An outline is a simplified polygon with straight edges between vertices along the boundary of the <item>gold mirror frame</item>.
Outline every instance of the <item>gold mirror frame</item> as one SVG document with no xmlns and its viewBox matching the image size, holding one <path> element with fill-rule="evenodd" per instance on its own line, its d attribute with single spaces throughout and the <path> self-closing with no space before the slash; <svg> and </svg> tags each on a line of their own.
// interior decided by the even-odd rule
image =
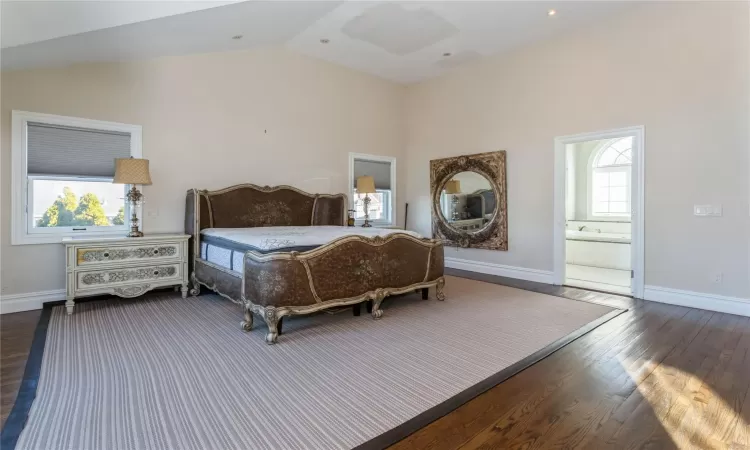
<svg viewBox="0 0 750 450">
<path fill-rule="evenodd" d="M 496 151 L 434 160 L 430 160 L 430 177 L 432 221 L 432 231 L 434 239 L 441 239 L 445 245 L 466 248 L 475 248 L 508 251 L 506 176 L 506 151 Z M 448 224 L 440 210 L 440 198 L 443 186 L 451 179 L 459 173 L 465 171 L 475 172 L 485 177 L 489 182 L 496 200 L 496 207 L 487 225 L 477 231 L 466 231 L 453 228 Z"/>
</svg>

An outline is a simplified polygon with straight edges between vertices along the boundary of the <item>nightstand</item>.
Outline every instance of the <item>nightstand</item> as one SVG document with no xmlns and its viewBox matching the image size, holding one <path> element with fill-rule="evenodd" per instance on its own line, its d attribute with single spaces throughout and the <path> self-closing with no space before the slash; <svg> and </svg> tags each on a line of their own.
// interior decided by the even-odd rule
<svg viewBox="0 0 750 450">
<path fill-rule="evenodd" d="M 187 298 L 188 288 L 188 243 L 189 235 L 177 234 L 152 234 L 144 237 L 130 238 L 126 237 L 106 238 L 73 238 L 62 241 L 66 248 L 66 308 L 68 314 L 72 314 L 75 305 L 74 298 L 81 297 L 108 294 L 126 298 L 136 297 L 155 288 L 171 286 L 181 287 L 182 298 Z"/>
</svg>

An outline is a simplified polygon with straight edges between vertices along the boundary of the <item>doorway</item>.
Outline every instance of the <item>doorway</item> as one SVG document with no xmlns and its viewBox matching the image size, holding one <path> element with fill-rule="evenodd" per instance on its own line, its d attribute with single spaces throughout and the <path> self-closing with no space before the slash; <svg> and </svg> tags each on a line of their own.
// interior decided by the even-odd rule
<svg viewBox="0 0 750 450">
<path fill-rule="evenodd" d="M 555 138 L 555 283 L 589 289 L 643 298 L 643 126 Z"/>
</svg>

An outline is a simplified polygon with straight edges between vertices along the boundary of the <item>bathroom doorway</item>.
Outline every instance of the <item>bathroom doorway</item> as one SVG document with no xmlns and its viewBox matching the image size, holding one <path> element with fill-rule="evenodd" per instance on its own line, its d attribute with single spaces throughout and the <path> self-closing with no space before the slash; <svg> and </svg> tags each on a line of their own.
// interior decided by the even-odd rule
<svg viewBox="0 0 750 450">
<path fill-rule="evenodd" d="M 625 295 L 642 296 L 643 284 L 642 241 L 642 166 L 643 128 L 631 128 L 620 130 L 556 138 L 555 247 L 555 280 L 559 284 Z"/>
</svg>

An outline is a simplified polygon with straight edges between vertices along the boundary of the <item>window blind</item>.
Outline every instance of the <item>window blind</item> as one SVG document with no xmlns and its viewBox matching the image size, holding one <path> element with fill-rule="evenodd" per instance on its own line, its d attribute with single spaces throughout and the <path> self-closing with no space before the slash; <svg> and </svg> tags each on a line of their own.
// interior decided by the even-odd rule
<svg viewBox="0 0 750 450">
<path fill-rule="evenodd" d="M 375 188 L 378 189 L 391 190 L 391 166 L 390 162 L 372 161 L 355 159 L 353 164 L 354 180 L 353 179 L 355 189 L 356 187 L 356 179 L 361 176 L 371 176 L 374 178 Z"/>
<path fill-rule="evenodd" d="M 130 158 L 131 137 L 130 133 L 53 125 L 40 123 L 28 122 L 27 127 L 27 170 L 29 175 L 93 176 L 98 177 L 114 177 L 114 158 Z"/>
</svg>

